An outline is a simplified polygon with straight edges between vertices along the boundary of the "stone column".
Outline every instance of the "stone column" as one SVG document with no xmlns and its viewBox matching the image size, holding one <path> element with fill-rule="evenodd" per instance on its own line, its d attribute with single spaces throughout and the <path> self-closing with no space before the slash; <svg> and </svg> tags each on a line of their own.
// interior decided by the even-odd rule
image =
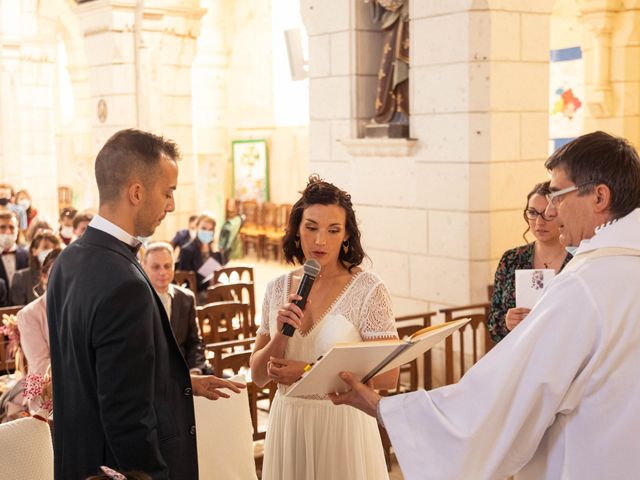
<svg viewBox="0 0 640 480">
<path fill-rule="evenodd" d="M 85 38 L 85 47 L 89 63 L 91 98 L 96 114 L 93 118 L 94 154 L 114 132 L 121 129 L 135 127 L 163 135 L 177 142 L 182 153 L 178 190 L 176 194 L 176 213 L 168 217 L 155 234 L 156 238 L 169 238 L 181 224 L 180 219 L 195 210 L 195 181 L 197 174 L 193 143 L 193 127 L 191 103 L 191 68 L 195 53 L 195 42 L 199 32 L 200 19 L 205 12 L 197 0 L 178 2 L 97 0 L 78 5 L 77 12 Z"/>
<path fill-rule="evenodd" d="M 55 98 L 52 86 L 55 82 L 55 36 L 49 34 L 55 26 L 48 18 L 38 18 L 39 12 L 34 2 L 8 2 L 0 2 L 0 16 L 11 18 L 12 22 L 4 22 L 0 28 L 0 48 L 0 172 L 2 181 L 12 184 L 16 189 L 27 188 L 33 196 L 34 205 L 45 215 L 57 218 L 56 164 L 54 112 Z"/>
</svg>

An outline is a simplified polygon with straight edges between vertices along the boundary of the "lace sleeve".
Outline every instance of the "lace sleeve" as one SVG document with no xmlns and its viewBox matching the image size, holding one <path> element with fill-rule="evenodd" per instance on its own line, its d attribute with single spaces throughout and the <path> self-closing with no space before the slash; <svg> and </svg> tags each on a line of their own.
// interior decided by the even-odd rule
<svg viewBox="0 0 640 480">
<path fill-rule="evenodd" d="M 363 301 L 360 316 L 360 334 L 364 340 L 370 340 L 388 338 L 398 338 L 390 295 L 385 285 L 380 280 L 370 291 Z"/>
</svg>

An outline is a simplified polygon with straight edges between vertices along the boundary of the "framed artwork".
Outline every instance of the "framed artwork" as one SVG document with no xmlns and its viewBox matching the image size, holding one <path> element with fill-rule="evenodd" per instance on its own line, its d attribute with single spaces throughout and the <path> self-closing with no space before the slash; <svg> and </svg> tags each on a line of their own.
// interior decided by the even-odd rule
<svg viewBox="0 0 640 480">
<path fill-rule="evenodd" d="M 232 142 L 233 176 L 233 194 L 235 198 L 243 201 L 248 200 L 255 200 L 260 203 L 264 202 L 269 200 L 269 189 L 268 154 L 267 141 L 264 139 L 255 139 L 250 140 L 238 140 Z"/>
</svg>

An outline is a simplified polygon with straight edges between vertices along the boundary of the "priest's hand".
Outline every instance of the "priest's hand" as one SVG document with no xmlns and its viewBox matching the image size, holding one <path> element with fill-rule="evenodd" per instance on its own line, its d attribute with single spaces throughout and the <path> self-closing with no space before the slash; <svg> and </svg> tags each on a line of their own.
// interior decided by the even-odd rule
<svg viewBox="0 0 640 480">
<path fill-rule="evenodd" d="M 380 402 L 381 396 L 368 386 L 363 384 L 354 378 L 350 372 L 340 372 L 341 379 L 350 387 L 350 391 L 343 393 L 335 393 L 329 394 L 331 401 L 336 405 L 349 405 L 354 407 L 373 417 L 377 416 L 378 403 Z"/>
<path fill-rule="evenodd" d="M 299 379 L 304 372 L 307 363 L 300 361 L 282 358 L 271 357 L 267 365 L 267 371 L 269 378 L 278 383 L 286 385 L 290 385 Z"/>
<path fill-rule="evenodd" d="M 220 398 L 229 398 L 231 395 L 220 389 L 227 389 L 237 393 L 242 389 L 246 388 L 246 385 L 242 383 L 233 381 L 225 380 L 212 375 L 199 376 L 197 375 L 192 375 L 191 379 L 193 394 L 197 396 L 202 396 L 212 400 L 216 400 Z"/>
<path fill-rule="evenodd" d="M 505 322 L 506 328 L 510 331 L 514 329 L 522 320 L 524 320 L 531 310 L 529 308 L 520 307 L 508 309 L 505 318 Z"/>
</svg>

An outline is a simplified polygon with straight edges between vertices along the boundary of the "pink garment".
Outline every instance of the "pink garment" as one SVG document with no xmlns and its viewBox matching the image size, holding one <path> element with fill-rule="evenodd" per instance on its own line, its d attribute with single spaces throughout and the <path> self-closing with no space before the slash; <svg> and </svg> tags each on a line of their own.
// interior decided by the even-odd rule
<svg viewBox="0 0 640 480">
<path fill-rule="evenodd" d="M 43 295 L 27 305 L 17 313 L 17 321 L 20 334 L 20 342 L 27 361 L 27 367 L 28 373 L 38 373 L 44 375 L 50 363 L 49 332 L 46 313 L 46 295 Z"/>
</svg>

